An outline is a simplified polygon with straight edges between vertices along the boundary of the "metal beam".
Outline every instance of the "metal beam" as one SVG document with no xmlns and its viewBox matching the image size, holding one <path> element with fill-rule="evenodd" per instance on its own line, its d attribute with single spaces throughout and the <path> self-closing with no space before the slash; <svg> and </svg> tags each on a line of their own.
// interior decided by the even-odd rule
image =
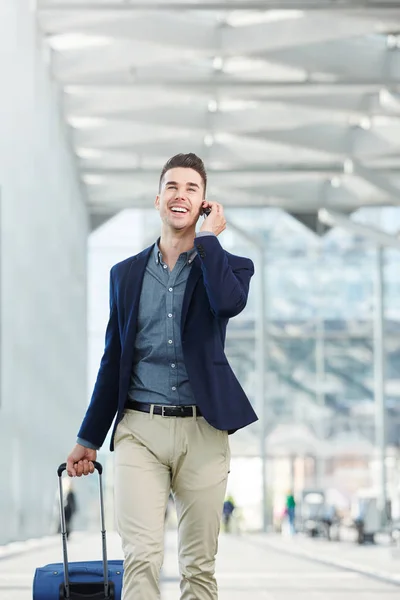
<svg viewBox="0 0 400 600">
<path fill-rule="evenodd" d="M 400 91 L 400 79 L 384 77 L 380 79 L 366 78 L 354 80 L 354 78 L 344 79 L 338 79 L 334 81 L 327 81 L 309 78 L 300 80 L 241 79 L 220 76 L 195 79 L 139 78 L 134 77 L 117 80 L 92 79 L 90 82 L 86 79 L 73 79 L 69 80 L 63 79 L 62 74 L 55 72 L 56 76 L 62 85 L 84 89 L 101 88 L 106 87 L 110 89 L 117 88 L 128 88 L 132 87 L 141 88 L 151 87 L 168 88 L 176 88 L 203 89 L 214 91 L 219 87 L 226 89 L 233 88 L 255 89 L 260 88 L 302 88 L 306 89 L 323 88 L 327 92 L 331 88 L 345 87 L 347 92 L 353 87 L 356 92 L 361 88 L 375 88 L 388 87 L 393 91 Z"/>
<path fill-rule="evenodd" d="M 215 168 L 209 167 L 207 171 L 209 175 L 222 175 L 264 173 L 311 173 L 332 174 L 343 173 L 343 163 L 322 164 L 303 164 L 299 163 L 287 164 L 255 164 L 246 166 L 240 165 L 233 165 L 222 168 Z M 148 168 L 110 167 L 85 167 L 84 161 L 81 162 L 82 172 L 85 175 L 123 176 L 127 175 L 134 177 L 135 176 L 144 176 L 153 177 L 156 181 L 160 175 L 160 170 Z"/>
<path fill-rule="evenodd" d="M 106 12 L 112 11 L 119 12 L 129 12 L 139 10 L 148 12 L 161 10 L 182 12 L 183 11 L 247 11 L 290 10 L 313 11 L 319 12 L 323 11 L 354 10 L 395 10 L 400 7 L 400 2 L 359 0 L 310 0 L 306 1 L 292 0 L 255 0 L 227 2 L 219 1 L 200 3 L 192 2 L 188 3 L 178 2 L 154 2 L 150 1 L 142 2 L 133 1 L 122 4 L 107 2 L 94 4 L 85 2 L 70 3 L 64 2 L 52 3 L 39 1 L 38 6 L 40 10 L 73 12 L 77 11 Z"/>
<path fill-rule="evenodd" d="M 384 247 L 391 247 L 400 249 L 400 238 L 396 236 L 391 235 L 380 229 L 364 225 L 351 220 L 346 216 L 340 213 L 325 209 L 321 209 L 318 213 L 318 217 L 321 221 L 323 223 L 332 227 L 341 227 L 355 234 L 363 237 L 372 242 L 373 244 Z"/>
<path fill-rule="evenodd" d="M 361 177 L 370 183 L 378 189 L 384 192 L 389 195 L 392 199 L 394 204 L 398 205 L 400 197 L 400 189 L 395 185 L 391 183 L 389 179 L 385 176 L 383 174 L 384 169 L 374 170 L 365 167 L 357 162 L 353 162 L 354 168 L 353 172 Z M 398 168 L 392 169 L 398 173 Z"/>
<path fill-rule="evenodd" d="M 343 174 L 345 171 L 343 162 L 321 163 L 314 163 L 310 162 L 302 163 L 252 163 L 245 165 L 241 162 L 240 164 L 230 164 L 225 167 L 217 167 L 207 166 L 207 172 L 213 175 L 218 175 L 272 173 L 310 173 L 333 174 Z M 99 166 L 95 167 L 86 166 L 86 159 L 79 159 L 80 172 L 86 175 L 117 175 L 148 176 L 158 180 L 160 173 L 160 169 L 145 167 L 104 167 Z M 368 171 L 372 176 L 386 174 L 398 174 L 400 168 L 396 165 L 379 167 L 370 163 L 363 165 L 357 162 L 357 168 L 354 169 L 354 173 L 364 178 L 364 173 Z M 121 145 L 121 146 L 106 147 L 105 152 L 109 155 L 114 152 L 129 153 L 134 153 L 138 151 L 138 147 L 133 145 L 132 147 Z M 370 182 L 379 187 L 378 182 L 373 183 L 372 178 Z M 91 144 L 91 148 L 96 148 L 96 144 Z M 157 150 L 157 144 L 154 142 L 154 149 Z M 96 159 L 89 159 L 88 162 L 92 161 L 96 162 Z M 399 198 L 400 194 L 400 189 L 396 197 Z"/>
</svg>

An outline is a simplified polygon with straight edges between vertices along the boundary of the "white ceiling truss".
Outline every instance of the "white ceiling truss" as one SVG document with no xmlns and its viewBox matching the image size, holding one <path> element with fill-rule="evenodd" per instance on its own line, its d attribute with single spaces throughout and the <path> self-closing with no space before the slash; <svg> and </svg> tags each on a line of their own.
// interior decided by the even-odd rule
<svg viewBox="0 0 400 600">
<path fill-rule="evenodd" d="M 73 144 L 92 215 L 105 217 L 125 208 L 152 206 L 162 165 L 174 153 L 194 151 L 206 160 L 210 181 L 209 196 L 229 206 L 277 206 L 298 216 L 314 214 L 321 206 L 349 213 L 362 206 L 400 204 L 400 2 L 375 2 L 351 0 L 279 1 L 248 0 L 159 2 L 38 0 L 38 23 L 52 50 L 52 71 L 63 90 L 63 110 L 72 131 Z"/>
</svg>

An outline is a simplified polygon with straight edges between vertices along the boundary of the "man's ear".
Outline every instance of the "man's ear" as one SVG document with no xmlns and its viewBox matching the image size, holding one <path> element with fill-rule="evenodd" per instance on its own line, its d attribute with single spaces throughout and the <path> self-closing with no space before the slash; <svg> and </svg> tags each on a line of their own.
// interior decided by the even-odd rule
<svg viewBox="0 0 400 600">
<path fill-rule="evenodd" d="M 160 197 L 161 196 L 157 195 L 154 203 L 156 209 L 159 210 L 160 201 Z"/>
</svg>

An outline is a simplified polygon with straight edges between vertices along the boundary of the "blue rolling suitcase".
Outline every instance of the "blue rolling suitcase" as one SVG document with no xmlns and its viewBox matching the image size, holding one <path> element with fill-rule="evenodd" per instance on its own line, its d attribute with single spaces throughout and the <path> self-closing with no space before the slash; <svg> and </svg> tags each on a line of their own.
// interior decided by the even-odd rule
<svg viewBox="0 0 400 600">
<path fill-rule="evenodd" d="M 33 585 L 33 600 L 121 600 L 123 569 L 123 560 L 107 561 L 107 555 L 102 478 L 102 465 L 97 462 L 93 463 L 99 475 L 101 526 L 103 557 L 103 561 L 95 561 L 68 563 L 66 528 L 62 484 L 62 474 L 66 467 L 66 463 L 61 464 L 58 469 L 60 500 L 61 529 L 63 549 L 63 563 L 55 563 L 36 569 Z"/>
</svg>

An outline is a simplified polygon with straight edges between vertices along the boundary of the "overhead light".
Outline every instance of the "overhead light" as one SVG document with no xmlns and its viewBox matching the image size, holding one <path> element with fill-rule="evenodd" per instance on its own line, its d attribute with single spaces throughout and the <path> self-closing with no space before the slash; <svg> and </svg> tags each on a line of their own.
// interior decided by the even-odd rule
<svg viewBox="0 0 400 600">
<path fill-rule="evenodd" d="M 219 56 L 215 56 L 213 60 L 213 66 L 214 70 L 222 70 L 224 65 L 224 62 L 223 57 Z"/>
<path fill-rule="evenodd" d="M 50 36 L 47 39 L 48 44 L 56 51 L 64 51 L 106 46 L 110 45 L 114 40 L 110 37 L 90 35 L 78 33 L 68 33 Z"/>
<path fill-rule="evenodd" d="M 85 148 L 81 147 L 76 149 L 76 155 L 81 158 L 86 159 L 92 159 L 99 158 L 103 156 L 103 152 L 97 149 L 91 148 Z"/>
<path fill-rule="evenodd" d="M 357 127 L 361 128 L 365 130 L 369 130 L 371 127 L 371 121 L 369 117 L 368 116 L 364 116 L 360 117 L 357 115 L 351 115 L 349 119 L 349 125 L 353 127 Z"/>
<path fill-rule="evenodd" d="M 359 122 L 359 126 L 363 129 L 365 130 L 369 130 L 371 127 L 371 121 L 369 117 L 362 117 Z"/>
<path fill-rule="evenodd" d="M 395 49 L 400 47 L 400 36 L 397 34 L 388 34 L 386 40 L 386 42 L 387 48 L 391 49 Z"/>
<path fill-rule="evenodd" d="M 331 186 L 335 188 L 339 188 L 341 184 L 341 179 L 339 177 L 335 176 L 330 180 Z"/>
<path fill-rule="evenodd" d="M 347 158 L 348 159 L 345 159 L 343 166 L 343 170 L 345 174 L 353 174 L 354 170 L 354 164 L 352 160 Z"/>
<path fill-rule="evenodd" d="M 379 103 L 384 107 L 393 103 L 393 97 L 392 95 L 386 88 L 382 88 L 379 92 Z"/>
<path fill-rule="evenodd" d="M 214 143 L 214 136 L 210 134 L 206 134 L 204 138 L 204 145 L 208 147 L 211 147 Z"/>
<path fill-rule="evenodd" d="M 214 113 L 212 112 L 217 112 L 218 108 L 218 102 L 215 100 L 210 100 L 208 103 L 208 111 Z"/>
<path fill-rule="evenodd" d="M 90 185 L 99 185 L 104 184 L 105 180 L 104 176 L 100 175 L 92 174 L 84 174 L 82 178 L 85 184 Z"/>
<path fill-rule="evenodd" d="M 94 128 L 99 127 L 105 124 L 106 120 L 101 118 L 95 117 L 78 117 L 70 116 L 67 120 L 70 125 L 75 128 L 79 129 Z"/>
</svg>

